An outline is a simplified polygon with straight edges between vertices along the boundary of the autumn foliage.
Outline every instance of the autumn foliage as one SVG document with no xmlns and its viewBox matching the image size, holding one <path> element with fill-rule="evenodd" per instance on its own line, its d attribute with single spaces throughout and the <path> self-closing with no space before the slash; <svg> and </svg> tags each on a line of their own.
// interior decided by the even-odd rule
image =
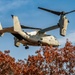
<svg viewBox="0 0 75 75">
<path fill-rule="evenodd" d="M 10 51 L 8 50 L 6 50 L 3 54 L 0 50 L 0 75 L 75 75 L 75 46 L 74 46 L 69 42 L 67 41 L 64 48 L 60 48 L 60 49 L 52 47 L 52 46 L 41 47 L 39 51 L 38 49 L 35 53 L 37 54 L 33 56 L 34 55 L 30 56 L 29 54 L 28 59 L 22 60 L 18 60 L 18 62 L 15 62 L 15 59 L 13 58 L 9 55 Z"/>
</svg>

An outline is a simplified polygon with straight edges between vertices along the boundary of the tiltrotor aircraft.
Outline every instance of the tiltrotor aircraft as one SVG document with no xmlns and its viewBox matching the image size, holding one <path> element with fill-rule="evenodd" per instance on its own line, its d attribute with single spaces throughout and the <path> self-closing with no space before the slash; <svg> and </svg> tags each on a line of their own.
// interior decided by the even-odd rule
<svg viewBox="0 0 75 75">
<path fill-rule="evenodd" d="M 60 35 L 65 36 L 66 34 L 67 26 L 69 21 L 68 20 L 65 15 L 71 13 L 71 12 L 75 12 L 75 10 L 68 12 L 64 13 L 66 12 L 59 12 L 51 10 L 46 9 L 44 8 L 38 7 L 38 8 L 52 13 L 58 15 L 60 15 L 60 19 L 58 23 L 56 23 L 58 24 L 47 28 L 42 29 L 40 28 L 30 27 L 22 25 L 21 25 L 17 16 L 12 15 L 13 23 L 14 26 L 12 27 L 2 28 L 1 24 L 0 27 L 0 36 L 1 36 L 5 33 L 7 32 L 12 34 L 14 37 L 14 45 L 17 47 L 21 46 L 20 45 L 20 43 L 24 44 L 22 45 L 25 46 L 25 49 L 28 49 L 30 44 L 30 46 L 39 46 L 43 45 L 41 46 L 51 45 L 55 47 L 59 46 L 60 45 L 59 42 L 54 36 L 46 34 L 45 32 L 59 28 L 60 28 Z M 27 32 L 26 32 L 22 30 L 23 28 L 28 29 L 35 29 L 35 31 Z"/>
</svg>

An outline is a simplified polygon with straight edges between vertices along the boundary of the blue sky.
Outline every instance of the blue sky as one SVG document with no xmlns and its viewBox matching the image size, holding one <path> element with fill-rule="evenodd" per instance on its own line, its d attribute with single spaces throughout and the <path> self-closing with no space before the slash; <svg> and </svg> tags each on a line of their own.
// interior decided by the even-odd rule
<svg viewBox="0 0 75 75">
<path fill-rule="evenodd" d="M 43 11 L 39 9 L 38 10 L 38 6 L 43 7 L 50 9 L 51 9 L 59 11 L 70 11 L 75 9 L 75 0 L 0 0 L 0 22 L 1 22 L 3 27 L 9 27 L 13 26 L 12 17 L 11 19 L 11 14 L 15 15 L 19 17 L 20 23 L 28 26 L 37 27 L 43 28 L 48 27 L 54 25 L 56 25 L 58 22 L 59 18 L 60 17 L 53 14 Z M 11 56 L 16 58 L 16 60 L 19 59 L 23 59 L 28 57 L 28 55 L 32 55 L 32 54 L 34 55 L 36 50 L 40 49 L 40 47 L 35 47 L 31 46 L 28 50 L 25 50 L 24 46 L 21 45 L 19 48 L 16 48 L 14 45 L 14 41 L 13 37 L 14 38 L 11 34 L 7 33 L 2 37 L 0 37 L 0 50 L 2 51 L 6 50 L 10 50 L 10 54 Z M 59 41 L 61 45 L 61 46 L 65 44 L 63 43 L 65 43 L 67 38 L 73 43 L 75 43 L 75 13 L 71 13 L 71 14 L 66 15 L 70 22 L 68 26 L 67 34 L 66 37 L 63 37 L 59 35 L 59 29 L 52 31 L 46 32 L 49 34 L 51 34 L 55 36 Z M 25 31 L 27 31 L 26 29 Z"/>
</svg>

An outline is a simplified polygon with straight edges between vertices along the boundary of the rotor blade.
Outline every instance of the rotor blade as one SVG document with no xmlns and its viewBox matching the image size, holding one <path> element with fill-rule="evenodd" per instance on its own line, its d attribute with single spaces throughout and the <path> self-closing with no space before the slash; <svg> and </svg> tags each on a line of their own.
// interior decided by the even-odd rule
<svg viewBox="0 0 75 75">
<path fill-rule="evenodd" d="M 53 30 L 59 28 L 59 26 L 57 25 L 56 25 L 43 29 L 42 29 L 37 33 L 42 33 Z"/>
<path fill-rule="evenodd" d="M 59 16 L 61 13 L 61 12 L 50 10 L 45 8 L 39 7 L 38 6 L 39 9 L 44 10 L 48 12 L 50 12 L 54 14 Z"/>
<path fill-rule="evenodd" d="M 24 29 L 34 29 L 41 30 L 41 28 L 30 27 L 22 25 L 20 26 Z"/>
<path fill-rule="evenodd" d="M 75 10 L 71 10 L 73 11 L 68 12 L 67 11 L 64 15 L 74 12 L 75 12 Z"/>
</svg>

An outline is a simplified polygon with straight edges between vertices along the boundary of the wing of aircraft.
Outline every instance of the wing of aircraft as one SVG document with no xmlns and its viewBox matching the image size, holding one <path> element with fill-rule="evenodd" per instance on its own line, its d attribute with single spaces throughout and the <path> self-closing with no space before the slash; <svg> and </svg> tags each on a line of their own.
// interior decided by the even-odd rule
<svg viewBox="0 0 75 75">
<path fill-rule="evenodd" d="M 58 25 L 54 25 L 54 26 L 49 27 L 39 30 L 38 34 L 39 33 L 45 33 L 45 32 L 53 30 L 59 28 L 59 26 Z"/>
<path fill-rule="evenodd" d="M 53 30 L 59 28 L 59 27 L 60 26 L 56 25 L 49 27 L 43 29 L 39 28 L 27 27 L 22 25 L 22 28 L 29 29 L 38 29 L 39 30 L 38 33 L 45 33 L 45 32 Z M 13 34 L 18 34 L 16 31 L 15 32 L 13 27 L 4 28 L 2 29 L 1 25 L 0 27 L 0 35 L 7 32 Z"/>
<path fill-rule="evenodd" d="M 32 29 L 41 30 L 41 28 L 31 27 L 23 25 L 20 26 L 24 29 Z"/>
</svg>

